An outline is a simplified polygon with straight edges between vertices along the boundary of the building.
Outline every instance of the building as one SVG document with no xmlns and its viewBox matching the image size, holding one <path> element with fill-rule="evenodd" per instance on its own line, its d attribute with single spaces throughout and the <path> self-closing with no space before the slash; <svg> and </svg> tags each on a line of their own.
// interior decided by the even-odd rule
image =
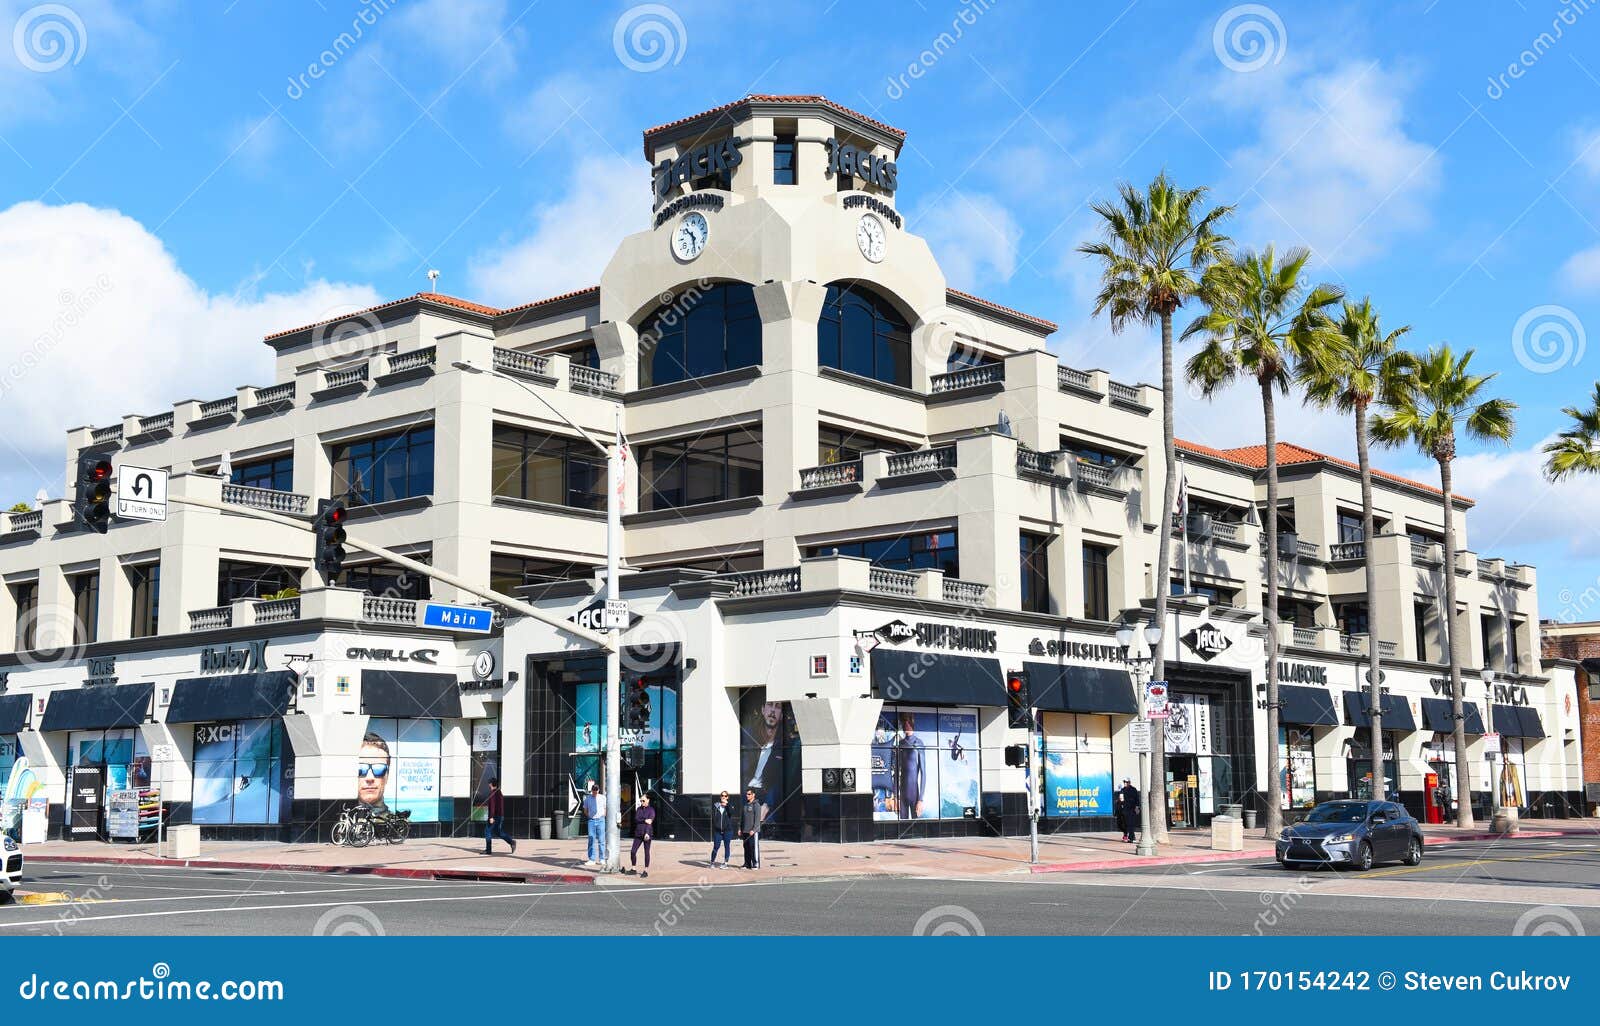
<svg viewBox="0 0 1600 1026">
<path fill-rule="evenodd" d="M 1368 644 L 1384 647 L 1387 784 L 1421 815 L 1453 765 L 1439 598 L 1443 572 L 1460 578 L 1453 624 L 1466 654 L 1475 803 L 1487 805 L 1488 712 L 1521 776 L 1524 804 L 1565 809 L 1580 792 L 1571 675 L 1540 669 L 1534 570 L 1467 551 L 1469 500 L 1456 500 L 1457 566 L 1441 567 L 1439 494 L 1429 485 L 1381 475 L 1377 537 L 1361 538 L 1358 476 L 1348 463 L 1283 445 L 1282 736 L 1265 737 L 1261 450 L 1181 446 L 1191 510 L 1181 538 L 1159 538 L 1160 391 L 1061 363 L 1045 348 L 1056 325 L 956 290 L 897 210 L 902 132 L 819 97 L 751 96 L 644 133 L 656 214 L 621 244 L 596 287 L 504 310 L 430 293 L 273 335 L 275 381 L 68 434 L 69 476 L 81 452 L 109 453 L 119 466 L 170 468 L 172 493 L 223 506 L 174 505 L 166 524 L 118 523 L 104 536 L 75 527 L 67 498 L 3 519 L 0 628 L 15 624 L 15 652 L 0 657 L 0 736 L 40 774 L 56 830 L 93 832 L 97 811 L 62 804 L 111 789 L 156 788 L 174 816 L 229 836 L 320 836 L 357 795 L 400 804 L 425 831 L 465 832 L 486 775 L 502 775 L 514 831 L 568 807 L 571 784 L 597 775 L 605 733 L 598 652 L 557 629 L 517 616 L 485 640 L 425 627 L 427 602 L 468 598 L 390 564 L 352 559 L 330 588 L 310 568 L 308 535 L 242 515 L 252 509 L 307 516 L 324 497 L 349 502 L 351 534 L 586 622 L 598 597 L 605 545 L 606 464 L 538 395 L 586 430 L 609 438 L 619 409 L 628 440 L 623 592 L 634 620 L 623 637 L 628 699 L 649 707 L 650 728 L 631 735 L 626 786 L 655 792 L 665 834 L 699 832 L 710 795 L 758 783 L 777 832 L 813 840 L 1026 831 L 1025 775 L 1002 757 L 1026 733 L 1009 727 L 1002 677 L 1024 669 L 1041 719 L 1043 829 L 1108 829 L 1113 784 L 1138 770 L 1128 743 L 1136 686 L 1115 636 L 1120 623 L 1148 621 L 1155 587 L 1181 591 L 1162 634 L 1173 696 L 1166 795 L 1176 825 L 1205 823 L 1227 803 L 1261 807 L 1268 743 L 1283 749 L 1291 807 L 1373 789 L 1359 674 Z M 1384 616 L 1367 617 L 1363 545 L 1376 545 Z M 1154 580 L 1161 544 L 1181 546 L 1189 572 Z"/>
<path fill-rule="evenodd" d="M 1581 777 L 1583 783 L 1585 807 L 1590 815 L 1600 814 L 1600 621 L 1569 622 L 1547 619 L 1541 623 L 1541 655 L 1547 664 L 1560 665 L 1576 674 L 1577 683 L 1574 693 L 1580 727 L 1582 756 Z M 1590 596 L 1586 594 L 1578 600 L 1586 605 Z"/>
</svg>

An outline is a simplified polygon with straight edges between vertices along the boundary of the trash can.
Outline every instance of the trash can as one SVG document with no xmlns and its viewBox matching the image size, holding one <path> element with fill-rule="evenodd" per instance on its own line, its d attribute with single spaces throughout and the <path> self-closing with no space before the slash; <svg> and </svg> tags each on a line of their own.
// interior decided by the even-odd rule
<svg viewBox="0 0 1600 1026">
<path fill-rule="evenodd" d="M 1253 809 L 1248 809 L 1243 812 L 1244 824 L 1245 829 L 1255 829 L 1257 821 L 1257 812 Z"/>
<path fill-rule="evenodd" d="M 566 835 L 566 811 L 558 810 L 553 813 L 553 835 L 557 838 L 564 838 Z"/>
<path fill-rule="evenodd" d="M 1234 819 L 1243 819 L 1243 804 L 1225 804 L 1221 806 L 1220 815 L 1226 817 Z"/>
<path fill-rule="evenodd" d="M 538 839 L 543 840 L 550 840 L 552 837 L 552 819 L 549 817 L 540 817 L 537 822 Z"/>
</svg>

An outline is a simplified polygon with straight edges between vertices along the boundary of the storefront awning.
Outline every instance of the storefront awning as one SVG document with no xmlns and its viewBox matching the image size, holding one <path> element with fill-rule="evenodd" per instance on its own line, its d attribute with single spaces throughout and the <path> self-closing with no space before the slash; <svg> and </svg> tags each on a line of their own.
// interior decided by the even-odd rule
<svg viewBox="0 0 1600 1026">
<path fill-rule="evenodd" d="M 16 734 L 26 726 L 31 699 L 28 694 L 0 695 L 0 734 Z"/>
<path fill-rule="evenodd" d="M 1046 711 L 1135 714 L 1138 710 L 1131 677 L 1127 671 L 1115 668 L 1024 662 L 1023 669 L 1028 673 L 1030 696 L 1034 707 Z"/>
<path fill-rule="evenodd" d="M 178 680 L 165 717 L 167 723 L 221 722 L 282 717 L 286 711 L 299 678 L 291 670 Z"/>
<path fill-rule="evenodd" d="M 40 730 L 46 732 L 91 729 L 130 728 L 144 722 L 149 709 L 154 686 L 150 683 L 136 684 L 82 688 L 54 691 L 49 697 Z"/>
<path fill-rule="evenodd" d="M 1286 724 L 1320 726 L 1337 726 L 1340 722 L 1330 691 L 1326 688 L 1298 685 L 1280 685 L 1278 690 L 1280 703 L 1280 721 Z"/>
<path fill-rule="evenodd" d="M 368 669 L 361 672 L 362 710 L 366 715 L 407 718 L 460 718 L 462 714 L 457 680 L 451 674 Z"/>
<path fill-rule="evenodd" d="M 1454 734 L 1453 704 L 1451 699 L 1435 697 L 1421 699 L 1424 729 L 1440 733 Z M 1485 732 L 1481 712 L 1475 703 L 1463 703 L 1463 713 L 1465 720 L 1465 733 L 1469 735 L 1481 735 Z"/>
<path fill-rule="evenodd" d="M 1007 704 L 999 660 L 939 653 L 891 650 L 880 647 L 871 653 L 871 679 L 876 696 L 894 702 L 1002 706 Z"/>
<path fill-rule="evenodd" d="M 1380 706 L 1384 730 L 1411 732 L 1417 729 L 1415 719 L 1407 702 L 1402 696 L 1391 694 L 1382 694 Z M 1361 691 L 1346 691 L 1343 696 L 1346 724 L 1358 727 L 1370 727 L 1371 719 L 1367 709 L 1369 694 Z"/>
<path fill-rule="evenodd" d="M 1546 734 L 1542 726 L 1542 720 L 1534 708 L 1495 704 L 1493 712 L 1494 718 L 1493 726 L 1497 733 L 1508 736 L 1527 738 L 1544 738 Z"/>
</svg>

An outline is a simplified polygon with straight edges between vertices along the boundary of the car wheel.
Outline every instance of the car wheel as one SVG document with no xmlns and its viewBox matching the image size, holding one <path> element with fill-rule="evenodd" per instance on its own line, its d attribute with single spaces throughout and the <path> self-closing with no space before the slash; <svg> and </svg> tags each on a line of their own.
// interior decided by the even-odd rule
<svg viewBox="0 0 1600 1026">
<path fill-rule="evenodd" d="M 1409 866 L 1416 866 L 1420 865 L 1423 859 L 1423 848 L 1421 840 L 1413 837 L 1410 842 L 1405 860 L 1405 864 Z"/>
<path fill-rule="evenodd" d="M 1367 842 L 1362 842 L 1358 854 L 1356 862 L 1356 868 L 1361 871 L 1366 871 L 1371 869 L 1374 864 L 1374 854 L 1371 844 Z"/>
</svg>

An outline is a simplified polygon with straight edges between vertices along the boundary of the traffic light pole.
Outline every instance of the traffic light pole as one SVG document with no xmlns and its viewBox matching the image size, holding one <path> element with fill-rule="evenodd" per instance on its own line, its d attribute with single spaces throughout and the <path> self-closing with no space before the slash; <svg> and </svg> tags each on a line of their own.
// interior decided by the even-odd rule
<svg viewBox="0 0 1600 1026">
<path fill-rule="evenodd" d="M 611 727 L 607 732 L 606 765 L 606 872 L 620 871 L 621 759 L 620 745 L 621 703 L 620 645 L 614 642 L 606 648 L 606 717 Z M 607 573 L 606 598 L 608 604 L 620 600 L 619 573 L 619 555 L 621 535 L 621 492 L 625 485 L 619 444 L 615 441 L 610 447 L 603 447 L 607 456 L 607 520 L 606 543 Z M 615 439 L 621 439 L 621 409 L 619 404 L 615 409 Z M 619 628 L 610 638 L 619 638 L 623 628 Z"/>
<path fill-rule="evenodd" d="M 1029 768 L 1028 772 L 1030 825 L 1030 865 L 1037 865 L 1039 860 L 1039 847 L 1038 824 L 1040 812 L 1040 802 L 1039 797 L 1043 774 L 1043 759 L 1037 755 L 1036 729 L 1037 725 L 1037 709 L 1030 709 L 1030 719 L 1028 733 L 1028 752 Z M 1039 765 L 1039 780 L 1035 780 L 1033 767 L 1037 757 Z"/>
</svg>

